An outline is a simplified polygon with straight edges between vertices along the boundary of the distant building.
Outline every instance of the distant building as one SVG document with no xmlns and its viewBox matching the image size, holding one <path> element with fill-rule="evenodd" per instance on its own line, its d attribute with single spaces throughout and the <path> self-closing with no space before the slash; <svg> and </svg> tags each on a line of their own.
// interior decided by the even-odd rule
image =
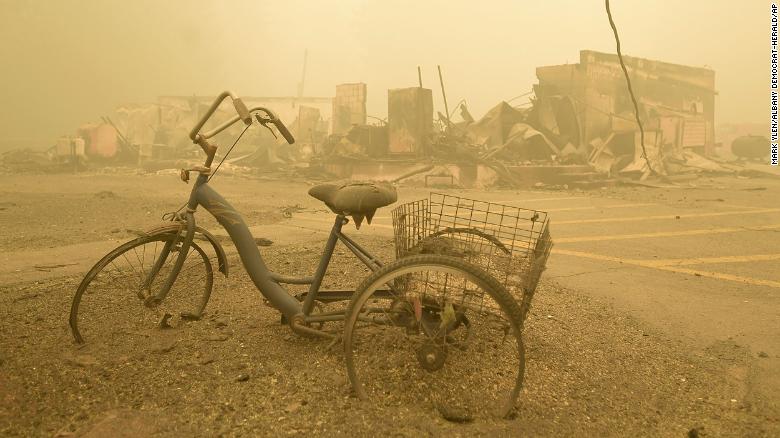
<svg viewBox="0 0 780 438">
<path fill-rule="evenodd" d="M 367 95 L 367 85 L 364 83 L 351 83 L 347 84 L 341 84 L 336 86 L 336 95 L 332 102 L 332 121 L 331 134 L 345 134 L 355 125 L 365 125 L 367 117 L 366 107 Z"/>
<path fill-rule="evenodd" d="M 612 149 L 628 149 L 637 147 L 636 125 L 633 106 L 617 55 L 585 50 L 581 50 L 579 63 L 539 67 L 535 70 L 539 82 L 534 88 L 537 99 L 537 120 L 551 135 L 562 137 L 585 154 L 597 144 L 612 143 Z M 623 56 L 629 72 L 633 89 L 639 103 L 641 120 L 646 133 L 645 143 L 649 150 L 689 149 L 700 154 L 709 155 L 714 151 L 715 74 L 713 70 L 639 58 Z"/>
</svg>

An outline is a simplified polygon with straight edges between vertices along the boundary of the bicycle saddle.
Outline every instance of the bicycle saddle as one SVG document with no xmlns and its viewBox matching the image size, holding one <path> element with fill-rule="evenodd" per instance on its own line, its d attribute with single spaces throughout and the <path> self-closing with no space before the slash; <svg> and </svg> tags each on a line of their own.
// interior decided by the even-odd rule
<svg viewBox="0 0 780 438">
<path fill-rule="evenodd" d="M 378 208 L 389 205 L 397 201 L 397 193 L 394 187 L 388 183 L 376 182 L 349 182 L 339 184 L 330 183 L 315 185 L 308 191 L 309 195 L 325 203 L 334 213 L 352 217 L 358 230 L 364 218 L 370 223 Z"/>
</svg>

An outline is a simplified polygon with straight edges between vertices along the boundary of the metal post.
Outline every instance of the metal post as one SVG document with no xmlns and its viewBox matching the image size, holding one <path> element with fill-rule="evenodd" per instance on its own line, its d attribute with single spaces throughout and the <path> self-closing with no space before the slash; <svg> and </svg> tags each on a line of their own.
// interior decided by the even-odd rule
<svg viewBox="0 0 780 438">
<path fill-rule="evenodd" d="M 439 77 L 440 79 L 441 88 L 443 97 L 445 109 L 445 113 L 447 125 L 447 131 L 449 130 L 451 122 L 450 121 L 448 107 L 445 90 L 443 82 L 442 74 L 440 65 L 437 65 Z"/>
<path fill-rule="evenodd" d="M 422 111 L 423 106 L 422 89 L 423 87 L 421 75 L 421 69 L 418 65 L 418 77 L 419 91 L 417 95 L 418 111 Z M 428 151 L 427 139 L 424 139 L 421 146 L 418 150 L 418 154 L 423 156 L 427 155 Z M 424 126 L 426 122 L 423 117 L 419 117 L 420 125 L 420 130 L 424 133 L 426 130 L 426 126 Z"/>
<path fill-rule="evenodd" d="M 72 137 L 70 140 L 70 144 L 71 160 L 73 164 L 73 172 L 74 174 L 78 173 L 78 165 L 76 151 L 76 146 L 75 141 Z"/>
</svg>

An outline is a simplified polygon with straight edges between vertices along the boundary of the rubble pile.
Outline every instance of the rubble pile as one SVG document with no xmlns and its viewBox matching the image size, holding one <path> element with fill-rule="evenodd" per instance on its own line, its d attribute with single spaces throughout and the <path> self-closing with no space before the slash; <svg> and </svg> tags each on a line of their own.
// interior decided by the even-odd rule
<svg viewBox="0 0 780 438">
<path fill-rule="evenodd" d="M 449 114 L 438 113 L 438 121 L 432 118 L 432 90 L 421 87 L 388 90 L 388 120 L 377 126 L 355 125 L 345 134 L 331 136 L 319 152 L 334 167 L 346 160 L 351 168 L 370 161 L 382 161 L 376 167 L 377 173 L 390 173 L 385 178 L 396 179 L 402 171 L 389 172 L 385 169 L 407 159 L 407 171 L 423 162 L 433 165 L 426 174 L 412 173 L 408 180 L 427 181 L 432 178 L 450 177 L 458 185 L 476 187 L 493 184 L 512 186 L 531 185 L 552 185 L 590 187 L 630 181 L 660 180 L 667 181 L 692 177 L 704 173 L 732 173 L 740 171 L 738 163 L 726 164 L 715 156 L 714 113 L 715 91 L 713 70 L 630 57 L 626 58 L 639 99 L 639 117 L 643 125 L 640 130 L 616 55 L 582 50 L 579 63 L 536 68 L 539 83 L 534 86 L 527 103 L 517 106 L 502 101 L 476 121 L 463 101 Z M 734 153 L 744 157 L 768 151 L 762 137 L 734 139 Z M 452 120 L 454 113 L 460 111 L 459 121 Z"/>
<path fill-rule="evenodd" d="M 538 82 L 529 93 L 498 103 L 477 120 L 462 99 L 449 113 L 442 74 L 438 70 L 445 113 L 434 111 L 433 90 L 420 86 L 387 90 L 387 119 L 366 114 L 367 86 L 363 83 L 339 84 L 333 97 L 244 97 L 248 105 L 272 107 L 287 124 L 297 141 L 290 147 L 266 130 L 248 130 L 234 149 L 229 148 L 242 129 L 234 126 L 220 135 L 217 160 L 225 159 L 221 169 L 225 174 L 294 176 L 385 180 L 455 185 L 464 187 L 519 186 L 601 187 L 615 183 L 693 178 L 702 173 L 733 173 L 757 175 L 734 162 L 725 163 L 715 152 L 745 161 L 762 159 L 768 152 L 767 138 L 731 131 L 731 152 L 715 143 L 715 76 L 712 70 L 624 56 L 638 100 L 639 115 L 635 111 L 616 55 L 583 50 L 578 63 L 536 68 Z M 156 103 L 121 105 L 112 116 L 78 127 L 75 136 L 62 137 L 45 154 L 23 149 L 2 155 L 3 171 L 52 171 L 90 167 L 135 167 L 147 172 L 167 172 L 195 164 L 201 159 L 200 150 L 188 140 L 187 133 L 212 98 L 193 96 L 160 96 Z M 227 108 L 217 119 L 229 119 L 232 110 Z M 519 97 L 528 97 L 524 103 L 512 105 Z M 230 157 L 218 156 L 232 149 Z"/>
</svg>

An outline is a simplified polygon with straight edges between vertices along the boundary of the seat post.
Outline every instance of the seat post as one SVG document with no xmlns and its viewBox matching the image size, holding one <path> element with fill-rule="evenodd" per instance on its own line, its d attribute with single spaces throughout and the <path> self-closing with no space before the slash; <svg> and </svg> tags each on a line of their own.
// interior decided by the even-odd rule
<svg viewBox="0 0 780 438">
<path fill-rule="evenodd" d="M 323 280 L 336 245 L 343 226 L 347 221 L 344 215 L 338 213 L 330 233 L 311 284 L 303 304 L 303 315 L 309 315 L 315 299 Z"/>
</svg>

